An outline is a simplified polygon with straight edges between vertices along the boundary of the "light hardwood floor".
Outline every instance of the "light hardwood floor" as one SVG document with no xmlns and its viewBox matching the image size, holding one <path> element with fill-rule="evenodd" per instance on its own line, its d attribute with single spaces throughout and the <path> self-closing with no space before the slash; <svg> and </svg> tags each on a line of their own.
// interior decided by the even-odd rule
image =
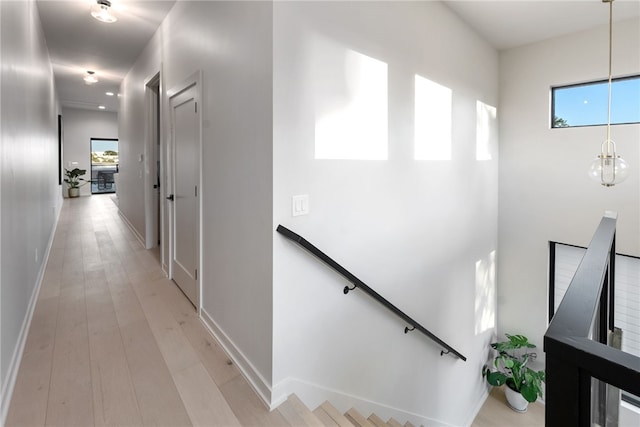
<svg viewBox="0 0 640 427">
<path fill-rule="evenodd" d="M 545 409 L 543 404 L 539 402 L 530 403 L 525 413 L 519 413 L 512 410 L 508 407 L 504 393 L 503 387 L 498 388 L 493 388 L 488 398 L 473 423 L 471 427 L 490 427 L 501 426 L 508 427 L 537 427 L 544 426 Z"/>
<path fill-rule="evenodd" d="M 27 340 L 7 419 L 6 426 L 103 426 L 114 425 L 127 426 L 150 425 L 183 426 L 195 425 L 218 426 L 289 426 L 278 410 L 270 413 L 201 323 L 193 307 L 175 285 L 165 277 L 154 254 L 143 249 L 120 217 L 110 195 L 95 195 L 76 199 L 65 200 Z"/>
<path fill-rule="evenodd" d="M 175 285 L 163 275 L 155 252 L 144 250 L 120 217 L 110 195 L 95 196 L 65 200 L 27 340 L 5 426 L 129 426 L 152 425 L 177 426 L 297 426 L 300 418 L 309 417 L 295 413 L 296 398 L 270 413 L 199 319 L 193 307 Z M 501 393 L 492 393 L 472 426 L 543 426 L 543 413 L 536 406 L 526 414 L 514 414 L 506 406 Z M 340 425 L 345 418 L 324 404 L 313 413 L 328 419 L 324 412 L 333 416 L 333 425 Z M 316 421 L 303 424 L 316 425 Z"/>
</svg>

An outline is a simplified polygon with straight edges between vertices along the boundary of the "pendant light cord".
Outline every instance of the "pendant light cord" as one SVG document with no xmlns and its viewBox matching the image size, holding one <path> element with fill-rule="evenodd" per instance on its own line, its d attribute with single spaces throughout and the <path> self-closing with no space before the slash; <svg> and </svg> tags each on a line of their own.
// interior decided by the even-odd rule
<svg viewBox="0 0 640 427">
<path fill-rule="evenodd" d="M 609 43 L 608 74 L 608 107 L 607 130 L 607 155 L 610 155 L 610 148 L 611 144 L 610 133 L 611 113 L 612 81 L 612 33 L 613 21 L 612 16 L 613 0 L 608 0 L 609 4 Z"/>
</svg>

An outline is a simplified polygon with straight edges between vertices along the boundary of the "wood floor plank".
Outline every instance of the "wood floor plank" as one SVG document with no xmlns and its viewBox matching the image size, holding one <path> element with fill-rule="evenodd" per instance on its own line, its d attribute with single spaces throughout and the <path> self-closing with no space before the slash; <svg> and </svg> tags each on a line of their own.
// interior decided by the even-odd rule
<svg viewBox="0 0 640 427">
<path fill-rule="evenodd" d="M 198 363 L 178 372 L 173 375 L 175 383 L 182 398 L 190 418 L 194 426 L 217 426 L 240 427 L 241 425 L 220 391 L 208 374 L 206 370 L 202 364 Z"/>
<path fill-rule="evenodd" d="M 544 405 L 539 402 L 530 403 L 526 413 L 519 413 L 512 410 L 508 407 L 504 393 L 503 387 L 493 387 L 487 399 L 472 424 L 472 427 L 490 427 L 498 425 L 513 426 L 513 427 L 524 426 L 544 426 Z"/>
<path fill-rule="evenodd" d="M 143 295 L 140 290 L 142 283 L 133 285 L 144 312 L 157 343 L 169 369 L 173 373 L 177 372 L 194 365 L 200 361 L 196 353 L 183 332 L 181 327 L 172 315 L 169 308 L 165 303 L 159 294 Z M 157 286 L 156 282 L 151 282 L 151 286 Z"/>
<path fill-rule="evenodd" d="M 145 319 L 127 325 L 121 328 L 121 332 L 130 371 L 140 411 L 144 425 L 189 426 L 191 422 L 171 375 L 149 326 Z"/>
<path fill-rule="evenodd" d="M 243 426 L 252 426 L 275 427 L 289 426 L 289 424 L 279 411 L 269 411 L 267 407 L 252 389 L 245 379 L 239 374 L 219 387 L 223 395 L 236 416 Z"/>
<path fill-rule="evenodd" d="M 90 425 L 94 422 L 92 395 L 89 348 L 85 302 L 84 288 L 75 286 L 62 291 L 59 298 L 59 307 L 53 357 L 50 389 L 47 406 L 46 423 L 52 425 Z"/>
<path fill-rule="evenodd" d="M 199 358 L 217 385 L 221 386 L 233 379 L 241 375 L 239 370 L 229 358 L 216 340 L 211 335 L 199 318 L 190 317 L 186 317 L 179 322 L 181 327 L 185 335 L 196 352 Z"/>
<path fill-rule="evenodd" d="M 94 289 L 85 291 L 86 300 L 91 361 L 91 367 L 95 426 L 141 425 L 142 420 L 138 407 L 115 311 L 104 272 L 96 271 L 88 275 Z"/>
<path fill-rule="evenodd" d="M 34 426 L 41 426 L 45 425 L 51 373 L 53 346 L 40 350 L 36 350 L 23 355 L 19 372 L 16 381 L 8 413 L 5 427 Z"/>
<path fill-rule="evenodd" d="M 91 370 L 92 374 L 95 426 L 134 426 L 142 424 L 142 419 L 138 407 L 137 400 L 130 375 L 119 329 L 115 328 L 109 331 L 101 331 L 90 336 L 90 349 L 92 356 Z"/>
</svg>

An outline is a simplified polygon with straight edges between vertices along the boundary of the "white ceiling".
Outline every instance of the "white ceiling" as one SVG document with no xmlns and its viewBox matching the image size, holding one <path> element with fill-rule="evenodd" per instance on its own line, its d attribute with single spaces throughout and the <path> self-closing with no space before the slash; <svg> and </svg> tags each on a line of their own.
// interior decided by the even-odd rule
<svg viewBox="0 0 640 427">
<path fill-rule="evenodd" d="M 609 24 L 609 4 L 599 0 L 508 0 L 496 1 L 474 0 L 451 0 L 445 2 L 449 8 L 457 14 L 479 34 L 499 50 L 511 48 Z M 614 22 L 640 17 L 640 0 L 615 0 L 613 4 L 613 16 Z"/>
<path fill-rule="evenodd" d="M 91 7 L 96 4 L 96 0 L 36 0 L 36 2 L 48 47 L 61 104 L 66 107 L 98 110 L 98 105 L 107 106 L 106 111 L 118 111 L 118 96 L 109 97 L 104 94 L 108 91 L 117 93 L 120 83 L 175 2 L 174 0 L 112 0 L 113 14 L 119 18 L 117 22 L 109 24 L 95 20 L 90 14 Z M 94 70 L 99 82 L 90 86 L 84 84 L 83 79 L 87 70 Z"/>
<path fill-rule="evenodd" d="M 101 23 L 90 16 L 90 10 L 96 0 L 36 0 L 55 75 L 58 93 L 63 106 L 97 110 L 98 105 L 105 105 L 108 111 L 118 111 L 118 97 L 106 97 L 105 92 L 109 91 L 117 93 L 120 83 L 173 5 L 176 0 L 112 0 L 113 12 L 118 18 L 117 22 L 110 24 Z M 480 35 L 498 49 L 505 49 L 608 24 L 608 5 L 599 0 L 504 0 L 500 1 L 472 0 L 446 0 L 445 4 Z M 640 0 L 615 0 L 614 5 L 614 21 L 624 20 L 640 16 Z M 95 71 L 100 82 L 91 86 L 85 85 L 82 79 L 88 69 Z"/>
</svg>

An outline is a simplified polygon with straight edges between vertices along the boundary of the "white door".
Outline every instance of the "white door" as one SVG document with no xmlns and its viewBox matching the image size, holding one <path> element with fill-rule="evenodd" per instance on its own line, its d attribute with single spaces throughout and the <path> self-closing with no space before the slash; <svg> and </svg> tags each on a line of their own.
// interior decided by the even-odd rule
<svg viewBox="0 0 640 427">
<path fill-rule="evenodd" d="M 172 126 L 172 144 L 173 150 L 172 186 L 173 194 L 168 197 L 173 205 L 173 229 L 171 267 L 173 279 L 195 306 L 199 307 L 199 282 L 198 278 L 199 242 L 199 200 L 200 124 L 200 120 L 196 96 L 197 85 L 193 84 L 170 98 L 170 103 Z"/>
</svg>

